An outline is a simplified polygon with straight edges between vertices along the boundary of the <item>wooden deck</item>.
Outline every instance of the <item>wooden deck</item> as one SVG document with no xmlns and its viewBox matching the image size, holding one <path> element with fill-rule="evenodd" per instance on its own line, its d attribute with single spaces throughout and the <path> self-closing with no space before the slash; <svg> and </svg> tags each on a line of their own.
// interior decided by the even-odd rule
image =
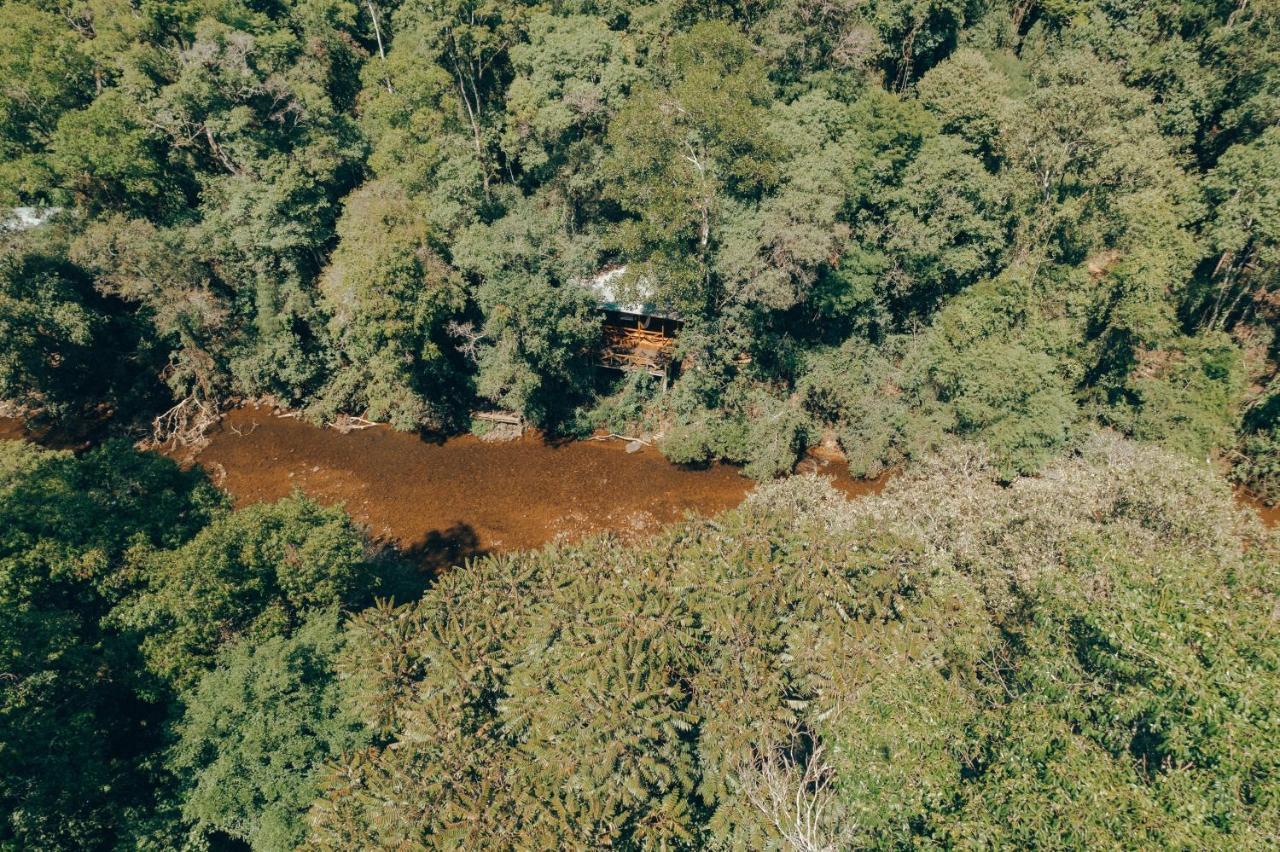
<svg viewBox="0 0 1280 852">
<path fill-rule="evenodd" d="M 676 338 L 662 325 L 652 328 L 646 328 L 637 323 L 614 321 L 607 321 L 604 327 L 604 340 L 600 355 L 600 365 L 608 368 L 629 371 L 642 371 L 661 378 L 667 378 Z"/>
</svg>

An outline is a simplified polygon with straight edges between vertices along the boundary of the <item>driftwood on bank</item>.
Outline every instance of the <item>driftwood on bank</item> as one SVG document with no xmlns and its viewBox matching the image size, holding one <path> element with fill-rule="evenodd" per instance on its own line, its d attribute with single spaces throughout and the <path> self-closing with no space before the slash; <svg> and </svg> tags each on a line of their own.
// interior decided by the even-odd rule
<svg viewBox="0 0 1280 852">
<path fill-rule="evenodd" d="M 188 395 L 172 407 L 153 419 L 151 437 L 147 443 L 154 447 L 175 450 L 182 448 L 198 449 L 208 443 L 208 431 L 220 421 L 221 413 L 218 407 L 208 401 Z"/>
<path fill-rule="evenodd" d="M 382 425 L 360 416 L 342 414 L 338 416 L 329 426 L 342 434 L 347 434 L 353 431 L 358 431 Z"/>
<path fill-rule="evenodd" d="M 486 424 L 486 427 L 477 431 L 478 438 L 487 443 L 501 442 L 517 440 L 523 436 L 525 429 L 525 422 L 523 416 L 516 412 L 499 410 L 471 412 L 473 420 Z"/>
<path fill-rule="evenodd" d="M 589 437 L 585 440 L 622 440 L 631 443 L 639 444 L 647 447 L 651 447 L 652 443 L 648 441 L 630 436 L 614 433 L 610 433 L 605 435 L 597 435 Z"/>
<path fill-rule="evenodd" d="M 474 419 L 492 423 L 519 427 L 523 430 L 524 422 L 524 418 L 519 414 L 514 412 L 500 411 L 477 411 L 472 414 Z"/>
</svg>

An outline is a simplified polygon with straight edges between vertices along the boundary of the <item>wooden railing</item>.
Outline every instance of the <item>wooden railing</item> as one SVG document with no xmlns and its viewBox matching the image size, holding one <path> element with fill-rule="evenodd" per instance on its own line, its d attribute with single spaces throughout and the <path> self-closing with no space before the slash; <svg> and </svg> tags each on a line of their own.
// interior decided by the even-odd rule
<svg viewBox="0 0 1280 852">
<path fill-rule="evenodd" d="M 641 370 L 657 375 L 663 375 L 671 361 L 671 353 L 675 343 L 674 338 L 666 335 L 661 331 L 629 326 L 605 325 L 604 344 L 601 354 L 601 364 L 607 367 L 626 370 Z"/>
</svg>

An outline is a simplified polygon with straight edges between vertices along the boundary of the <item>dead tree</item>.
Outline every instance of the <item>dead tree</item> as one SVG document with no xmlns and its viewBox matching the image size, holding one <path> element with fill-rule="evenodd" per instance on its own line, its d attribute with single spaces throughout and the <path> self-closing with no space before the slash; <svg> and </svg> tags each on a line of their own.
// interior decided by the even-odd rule
<svg viewBox="0 0 1280 852">
<path fill-rule="evenodd" d="M 836 852 L 849 846 L 851 833 L 835 815 L 834 770 L 826 763 L 824 746 L 798 733 L 790 745 L 771 748 L 754 762 L 740 768 L 739 778 L 743 794 L 755 809 L 762 814 L 790 848 L 803 852 Z"/>
<path fill-rule="evenodd" d="M 220 420 L 220 413 L 216 406 L 206 400 L 189 395 L 152 420 L 152 435 L 148 443 L 152 446 L 172 450 L 183 448 L 199 449 L 208 442 L 207 432 Z"/>
</svg>

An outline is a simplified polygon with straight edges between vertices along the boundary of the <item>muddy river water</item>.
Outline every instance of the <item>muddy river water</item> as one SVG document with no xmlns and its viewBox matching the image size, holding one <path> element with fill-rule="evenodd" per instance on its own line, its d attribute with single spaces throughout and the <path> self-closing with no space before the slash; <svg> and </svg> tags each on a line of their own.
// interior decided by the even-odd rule
<svg viewBox="0 0 1280 852">
<path fill-rule="evenodd" d="M 571 538 L 606 530 L 635 538 L 691 514 L 710 515 L 738 505 L 753 485 L 734 468 L 724 464 L 696 470 L 671 465 L 652 447 L 629 454 L 618 440 L 548 442 L 534 435 L 510 442 L 486 443 L 468 435 L 435 442 L 380 426 L 344 434 L 274 414 L 271 409 L 246 407 L 230 412 L 196 460 L 240 504 L 276 499 L 297 488 L 321 502 L 340 502 L 377 537 L 393 540 L 430 563 L 449 563 L 472 553 L 531 548 L 563 535 Z M 833 463 L 820 469 L 850 495 L 878 491 L 884 482 L 850 480 L 843 465 Z"/>
<path fill-rule="evenodd" d="M 535 547 L 560 536 L 572 538 L 607 530 L 628 538 L 638 538 L 690 514 L 711 515 L 738 505 L 753 486 L 735 467 L 720 464 L 697 470 L 671 465 L 652 447 L 628 454 L 621 440 L 548 442 L 535 435 L 505 443 L 485 443 L 470 435 L 434 441 L 381 426 L 344 434 L 276 414 L 271 408 L 246 406 L 229 413 L 194 460 L 240 505 L 277 499 L 297 489 L 324 503 L 340 503 L 377 538 L 397 544 L 430 567 L 445 567 L 471 555 Z M 886 480 L 852 480 L 842 462 L 807 459 L 802 465 L 826 476 L 851 498 L 880 491 Z M 1262 506 L 1242 493 L 1240 499 L 1256 508 L 1270 525 L 1280 520 L 1280 508 Z M 17 438 L 24 434 L 15 421 L 0 422 L 0 438 Z"/>
<path fill-rule="evenodd" d="M 269 408 L 243 407 L 230 412 L 196 460 L 240 505 L 283 497 L 296 488 L 324 503 L 340 502 L 375 535 L 421 555 L 425 562 L 447 564 L 474 553 L 532 548 L 560 536 L 572 538 L 606 530 L 633 539 L 691 514 L 712 515 L 738 505 L 754 485 L 731 465 L 692 469 L 672 465 L 653 447 L 627 454 L 622 440 L 547 442 L 537 435 L 503 443 L 484 443 L 470 434 L 434 442 L 382 426 L 344 434 L 273 413 Z M 850 499 L 880 491 L 888 479 L 852 479 L 843 461 L 808 457 L 800 466 L 825 476 Z M 1280 507 L 1266 507 L 1243 491 L 1237 499 L 1258 511 L 1270 526 L 1280 521 Z"/>
</svg>

